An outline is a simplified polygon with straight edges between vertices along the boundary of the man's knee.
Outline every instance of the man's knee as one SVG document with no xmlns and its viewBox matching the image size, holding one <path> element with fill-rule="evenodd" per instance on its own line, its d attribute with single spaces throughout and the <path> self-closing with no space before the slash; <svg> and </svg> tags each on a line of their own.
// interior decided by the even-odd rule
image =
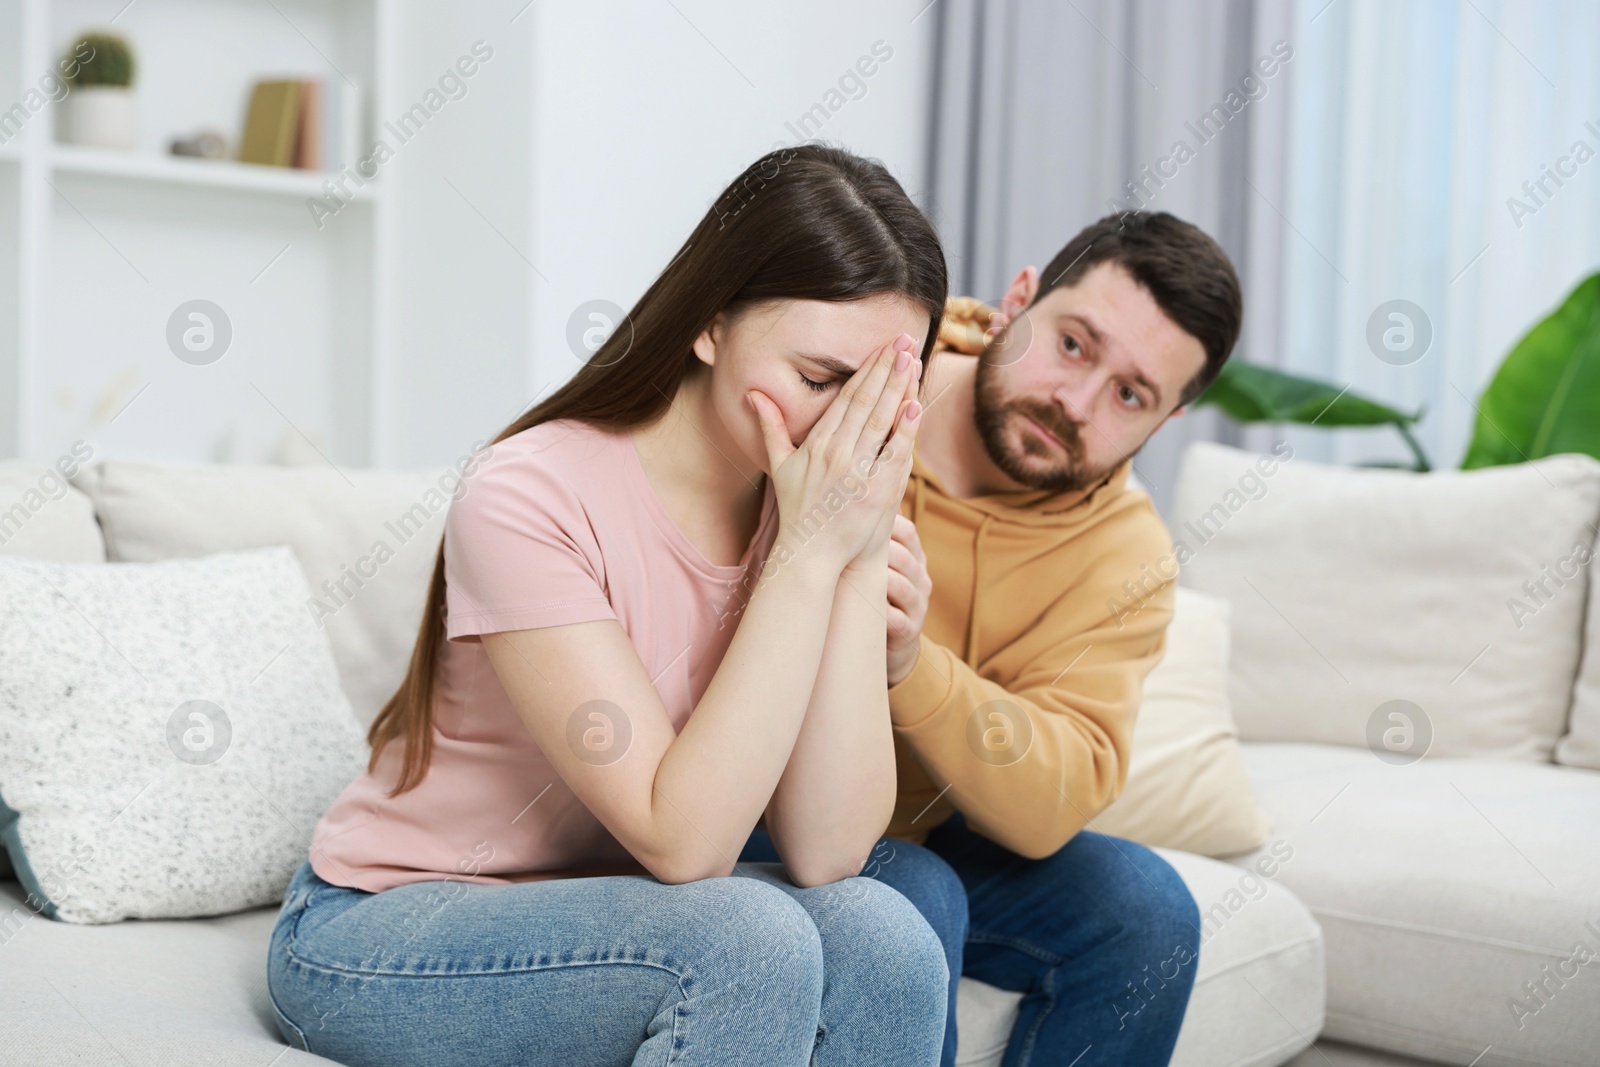
<svg viewBox="0 0 1600 1067">
<path fill-rule="evenodd" d="M 1090 869 L 1082 872 L 1110 890 L 1106 897 L 1126 921 L 1152 943 L 1185 941 L 1197 948 L 1200 932 L 1198 907 L 1182 878 L 1161 856 L 1148 847 L 1123 839 L 1086 831 L 1076 836 L 1071 844 L 1090 855 Z"/>
<path fill-rule="evenodd" d="M 1176 870 L 1151 849 L 1122 839 L 1091 833 L 1078 835 L 1083 847 L 1094 854 L 1094 865 L 1106 880 L 1107 895 L 1117 913 L 1109 917 L 1122 928 L 1117 955 L 1126 973 L 1114 999 L 1114 1008 L 1124 1025 L 1157 997 L 1187 996 L 1194 983 L 1198 967 L 1201 937 L 1198 906 Z"/>
</svg>

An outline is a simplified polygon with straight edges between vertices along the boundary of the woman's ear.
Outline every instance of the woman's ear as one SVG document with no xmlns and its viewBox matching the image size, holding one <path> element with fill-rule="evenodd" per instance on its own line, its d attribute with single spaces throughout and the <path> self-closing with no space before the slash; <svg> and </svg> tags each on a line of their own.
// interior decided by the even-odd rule
<svg viewBox="0 0 1600 1067">
<path fill-rule="evenodd" d="M 726 330 L 726 312 L 718 311 L 710 323 L 693 342 L 692 348 L 698 359 L 707 366 L 714 366 L 718 347 L 725 340 Z"/>
</svg>

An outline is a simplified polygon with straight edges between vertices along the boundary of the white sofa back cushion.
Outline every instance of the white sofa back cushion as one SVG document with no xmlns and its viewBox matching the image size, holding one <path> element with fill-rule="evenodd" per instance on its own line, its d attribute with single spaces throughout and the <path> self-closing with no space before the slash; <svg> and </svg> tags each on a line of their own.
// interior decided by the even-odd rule
<svg viewBox="0 0 1600 1067">
<path fill-rule="evenodd" d="M 1434 754 L 1548 760 L 1566 724 L 1578 659 L 1587 575 L 1583 567 L 1559 586 L 1548 576 L 1571 567 L 1576 547 L 1591 543 L 1600 504 L 1600 461 L 1577 453 L 1473 471 L 1413 472 L 1328 466 L 1293 457 L 1292 448 L 1262 456 L 1221 445 L 1199 442 L 1183 458 L 1171 525 L 1183 585 L 1226 598 L 1233 607 L 1232 698 L 1240 736 L 1247 741 L 1303 741 L 1402 749 L 1397 758 Z M 1415 733 L 1394 732 L 1409 722 Z"/>
<path fill-rule="evenodd" d="M 1556 762 L 1600 771 L 1600 579 L 1600 564 L 1596 558 L 1600 553 L 1600 536 L 1598 534 L 1583 568 L 1588 580 L 1588 602 L 1584 632 L 1584 650 L 1574 691 L 1568 733 L 1558 742 L 1554 756 Z"/>
<path fill-rule="evenodd" d="M 78 456 L 90 454 L 86 445 L 81 447 L 79 454 L 63 456 L 53 467 L 24 461 L 0 461 L 0 555 L 65 562 L 104 562 L 105 548 L 90 499 L 68 481 L 79 474 Z"/>
<path fill-rule="evenodd" d="M 291 467 L 158 464 L 113 460 L 87 467 L 77 481 L 94 502 L 111 561 L 153 561 L 286 544 L 293 549 L 309 580 L 312 601 L 304 609 L 327 630 L 343 686 L 359 723 L 367 726 L 399 685 L 416 640 L 426 590 L 456 479 L 450 468 L 401 471 Z"/>
<path fill-rule="evenodd" d="M 0 823 L 18 876 L 42 912 L 66 921 L 89 923 L 220 914 L 279 901 L 294 871 L 306 859 L 310 829 L 339 792 L 366 767 L 366 743 L 339 685 L 327 638 L 305 612 L 306 580 L 290 549 L 279 547 L 152 564 L 67 564 L 0 558 L 0 726 Z"/>
</svg>

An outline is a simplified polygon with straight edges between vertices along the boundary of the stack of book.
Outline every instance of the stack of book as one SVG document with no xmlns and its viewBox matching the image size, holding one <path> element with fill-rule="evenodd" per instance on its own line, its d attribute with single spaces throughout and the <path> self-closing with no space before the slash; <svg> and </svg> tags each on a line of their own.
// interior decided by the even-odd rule
<svg viewBox="0 0 1600 1067">
<path fill-rule="evenodd" d="M 259 80 L 253 85 L 239 156 L 241 162 L 315 170 L 336 171 L 357 165 L 360 145 L 361 97 L 360 87 L 341 78 L 325 81 L 318 79 Z"/>
</svg>

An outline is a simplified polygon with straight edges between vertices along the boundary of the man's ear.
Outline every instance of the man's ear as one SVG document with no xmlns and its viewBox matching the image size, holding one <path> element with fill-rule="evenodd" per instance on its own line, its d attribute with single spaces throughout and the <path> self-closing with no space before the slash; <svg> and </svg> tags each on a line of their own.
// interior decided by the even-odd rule
<svg viewBox="0 0 1600 1067">
<path fill-rule="evenodd" d="M 1000 310 L 1008 319 L 1012 319 L 1032 302 L 1039 288 L 1039 271 L 1035 266 L 1029 265 L 1021 269 L 1000 299 Z"/>
<path fill-rule="evenodd" d="M 714 366 L 718 344 L 725 338 L 725 330 L 726 316 L 724 312 L 718 311 L 708 326 L 697 336 L 692 344 L 692 349 L 699 360 L 707 366 Z"/>
</svg>

